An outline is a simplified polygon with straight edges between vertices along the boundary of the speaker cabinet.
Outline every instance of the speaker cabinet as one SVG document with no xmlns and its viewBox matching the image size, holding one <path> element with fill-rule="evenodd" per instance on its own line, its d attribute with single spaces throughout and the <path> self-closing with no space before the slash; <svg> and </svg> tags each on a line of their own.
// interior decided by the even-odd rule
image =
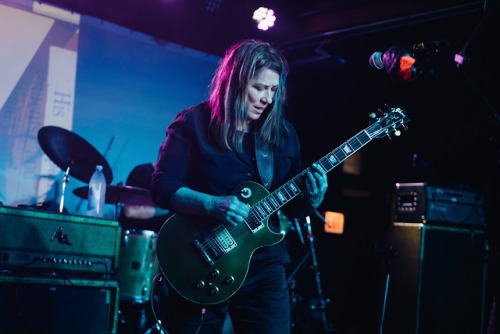
<svg viewBox="0 0 500 334">
<path fill-rule="evenodd" d="M 471 334 L 484 332 L 484 310 L 487 242 L 484 231 L 464 228 L 456 228 L 431 225 L 406 223 L 394 223 L 386 233 L 384 243 L 385 248 L 393 247 L 398 255 L 388 265 L 389 277 L 385 317 L 383 334 Z"/>
<path fill-rule="evenodd" d="M 118 283 L 114 281 L 73 279 L 69 278 L 62 279 L 49 277 L 23 277 L 4 274 L 0 276 L 0 333 L 10 334 L 18 333 L 41 334 L 63 334 L 116 333 L 119 296 Z"/>
</svg>

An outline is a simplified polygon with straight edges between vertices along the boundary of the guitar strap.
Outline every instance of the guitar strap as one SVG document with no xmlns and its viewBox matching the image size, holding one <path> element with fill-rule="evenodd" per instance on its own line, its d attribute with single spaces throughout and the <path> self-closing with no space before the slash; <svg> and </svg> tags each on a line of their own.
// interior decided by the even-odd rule
<svg viewBox="0 0 500 334">
<path fill-rule="evenodd" d="M 257 133 L 255 133 L 255 153 L 258 171 L 261 179 L 264 186 L 268 189 L 270 188 L 272 182 L 274 169 L 273 152 L 272 148 L 269 146 L 264 146 L 261 141 Z"/>
</svg>

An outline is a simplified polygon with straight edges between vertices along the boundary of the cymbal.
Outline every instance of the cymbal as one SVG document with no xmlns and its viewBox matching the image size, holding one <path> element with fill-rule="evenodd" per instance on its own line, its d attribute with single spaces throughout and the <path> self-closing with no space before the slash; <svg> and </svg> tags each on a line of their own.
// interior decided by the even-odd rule
<svg viewBox="0 0 500 334">
<path fill-rule="evenodd" d="M 106 192 L 105 203 L 110 204 L 115 204 L 119 203 L 131 205 L 146 205 L 155 206 L 150 196 L 149 190 L 141 188 L 129 186 L 113 185 L 107 185 Z M 73 189 L 73 193 L 77 196 L 84 199 L 88 199 L 88 186 Z"/>
<path fill-rule="evenodd" d="M 47 156 L 59 167 L 64 171 L 70 166 L 69 175 L 89 184 L 91 177 L 95 170 L 96 165 L 102 165 L 106 181 L 109 185 L 112 181 L 113 175 L 111 168 L 106 160 L 93 146 L 80 136 L 66 129 L 54 126 L 43 126 L 38 133 L 38 140 L 41 147 Z"/>
</svg>

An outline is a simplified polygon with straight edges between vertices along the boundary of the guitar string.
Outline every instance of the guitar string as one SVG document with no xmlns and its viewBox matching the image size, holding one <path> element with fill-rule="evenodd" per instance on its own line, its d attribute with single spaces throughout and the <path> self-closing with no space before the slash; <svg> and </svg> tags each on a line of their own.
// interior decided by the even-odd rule
<svg viewBox="0 0 500 334">
<path fill-rule="evenodd" d="M 267 196 L 263 199 L 254 205 L 251 210 L 248 218 L 243 222 L 233 227 L 226 227 L 227 231 L 231 234 L 231 233 L 238 232 L 242 229 L 246 228 L 253 229 L 250 225 L 262 223 L 266 219 L 271 215 L 277 211 L 277 210 L 303 191 L 299 188 L 303 187 L 303 182 L 302 178 L 305 173 L 311 169 L 309 167 L 275 191 Z M 267 208 L 262 206 L 268 198 L 274 198 L 276 202 L 279 197 L 277 194 L 278 192 L 285 193 L 291 198 L 283 200 L 278 200 L 284 203 L 275 209 L 271 203 L 267 205 L 270 209 L 271 207 L 271 212 L 268 212 Z M 207 251 L 206 246 L 210 246 L 217 245 L 216 240 L 215 242 L 213 237 L 200 243 L 200 247 Z M 291 192 L 286 190 L 287 186 L 290 188 L 289 184 L 294 183 L 299 183 L 299 187 L 296 187 L 300 190 L 296 193 L 291 191 L 292 195 L 288 194 Z M 260 208 L 264 214 L 260 217 L 256 210 Z M 330 163 L 329 161 L 326 162 Z"/>
<path fill-rule="evenodd" d="M 275 191 L 264 198 L 253 206 L 250 212 L 249 218 L 236 226 L 232 227 L 228 227 L 224 226 L 230 234 L 245 228 L 252 230 L 251 223 L 255 223 L 260 224 L 277 210 L 303 191 L 303 177 L 306 172 L 310 171 L 310 167 L 303 171 L 291 180 L 283 185 Z M 368 128 L 361 131 L 357 134 L 332 151 L 327 154 L 322 158 L 318 160 L 318 164 L 327 172 L 330 171 L 351 155 L 373 139 L 368 130 L 371 129 L 373 133 L 373 128 L 380 126 L 380 120 L 371 124 Z M 287 188 L 290 188 L 290 184 L 296 185 L 295 181 L 299 182 L 299 191 L 295 194 L 292 190 L 292 196 L 284 201 L 280 199 L 279 194 L 288 193 Z M 210 238 L 199 244 L 205 251 L 207 245 L 218 245 L 214 238 Z M 273 203 L 266 200 L 269 198 L 274 199 L 276 202 L 284 202 L 276 208 L 273 208 Z M 256 210 L 260 209 L 264 212 L 263 217 L 259 217 Z M 264 203 L 268 206 L 272 211 L 268 213 L 266 207 L 261 204 Z M 336 160 L 332 162 L 329 158 L 333 156 Z M 351 151 L 345 151 L 346 144 Z M 341 159 L 338 158 L 338 153 L 342 153 Z M 364 140 L 359 139 L 360 136 L 365 136 Z M 379 128 L 378 133 L 382 132 Z M 382 127 L 387 129 L 387 126 Z M 354 142 L 355 139 L 358 143 Z"/>
<path fill-rule="evenodd" d="M 229 233 L 238 232 L 245 227 L 252 229 L 249 225 L 249 223 L 261 223 L 280 208 L 303 191 L 304 186 L 303 177 L 311 168 L 307 168 L 291 180 L 279 188 L 268 196 L 257 203 L 252 207 L 249 218 L 243 222 L 234 227 L 226 227 Z M 337 160 L 337 164 L 332 163 L 328 158 L 331 155 L 335 155 L 335 149 L 317 162 L 327 173 L 346 158 L 339 161 L 339 157 L 335 156 Z M 272 203 L 268 204 L 271 209 L 271 213 L 261 204 L 266 203 L 266 199 L 270 198 L 279 199 L 278 193 L 284 193 L 290 197 L 290 198 L 284 200 L 278 200 L 284 203 L 277 208 L 273 208 Z M 213 238 L 209 238 L 199 245 L 206 251 L 206 246 L 210 246 L 214 249 L 214 245 L 217 246 L 217 242 Z M 286 190 L 291 188 L 289 185 L 293 183 L 297 186 L 298 192 L 291 191 L 292 195 L 289 195 L 290 191 Z M 264 212 L 263 217 L 259 217 L 256 210 L 260 208 Z M 350 144 L 351 148 L 354 145 Z M 353 148 L 353 151 L 358 150 Z M 251 221 L 255 219 L 255 222 Z"/>
<path fill-rule="evenodd" d="M 256 223 L 262 223 L 267 218 L 280 208 L 273 208 L 272 203 L 267 205 L 272 209 L 270 213 L 262 204 L 269 198 L 279 199 L 278 193 L 284 193 L 290 197 L 290 198 L 278 201 L 284 202 L 278 207 L 281 207 L 303 191 L 304 184 L 303 177 L 310 170 L 310 166 L 298 175 L 254 205 L 251 210 L 249 215 L 250 219 L 248 219 L 234 227 L 225 227 L 229 233 L 238 232 L 245 227 L 252 229 L 249 225 L 249 223 L 253 223 L 252 218 L 256 219 Z M 317 162 L 327 173 L 346 158 L 339 159 L 335 152 L 340 148 L 337 148 L 323 157 Z M 199 244 L 206 251 L 206 246 L 217 246 L 217 242 L 212 237 Z M 342 146 L 348 144 L 354 152 L 365 144 L 361 144 L 358 148 L 354 148 L 353 142 L 350 144 L 348 140 Z M 290 184 L 298 185 L 299 192 L 289 191 L 286 189 L 291 189 Z M 256 210 L 260 208 L 264 212 L 263 217 L 259 217 Z M 336 163 L 332 163 L 327 157 L 334 155 L 336 159 Z M 357 139 L 356 136 L 351 139 Z M 288 194 L 291 192 L 292 195 Z"/>
<path fill-rule="evenodd" d="M 225 227 L 230 234 L 237 232 L 246 227 L 252 229 L 250 224 L 255 223 L 251 220 L 256 219 L 257 224 L 261 223 L 280 208 L 273 208 L 273 203 L 265 201 L 269 198 L 279 202 L 284 202 L 278 207 L 281 207 L 290 201 L 294 197 L 302 192 L 303 182 L 303 177 L 306 172 L 310 171 L 310 167 L 309 167 L 265 198 L 254 205 L 251 209 L 249 219 L 248 219 L 234 227 Z M 317 162 L 326 172 L 330 171 L 353 153 L 357 151 L 372 139 L 370 135 L 364 130 L 363 130 L 337 148 L 327 154 Z M 292 195 L 289 199 L 281 200 L 278 194 L 289 193 L 290 183 L 295 185 L 295 181 L 299 182 L 298 192 L 296 193 L 292 191 Z M 207 245 L 213 247 L 218 245 L 214 238 L 210 238 L 199 244 L 205 251 Z M 256 210 L 261 209 L 264 213 L 260 218 Z M 266 207 L 261 203 L 265 203 L 272 210 L 269 213 Z M 332 163 L 329 159 L 332 155 L 336 160 Z M 357 137 L 365 135 L 364 142 Z M 347 146 L 351 150 L 346 152 L 345 152 L 343 148 Z M 339 153 L 343 153 L 340 159 L 339 157 Z"/>
</svg>

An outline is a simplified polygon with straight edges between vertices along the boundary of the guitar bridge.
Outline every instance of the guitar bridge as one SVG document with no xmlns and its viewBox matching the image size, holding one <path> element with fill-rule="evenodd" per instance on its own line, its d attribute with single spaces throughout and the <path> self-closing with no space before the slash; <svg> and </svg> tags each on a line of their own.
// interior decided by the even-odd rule
<svg viewBox="0 0 500 334">
<path fill-rule="evenodd" d="M 237 243 L 226 228 L 225 226 L 219 225 L 213 230 L 208 234 L 203 237 L 201 242 L 198 240 L 194 240 L 194 245 L 209 266 L 214 266 L 214 257 L 215 259 L 219 258 L 237 246 Z"/>
</svg>

